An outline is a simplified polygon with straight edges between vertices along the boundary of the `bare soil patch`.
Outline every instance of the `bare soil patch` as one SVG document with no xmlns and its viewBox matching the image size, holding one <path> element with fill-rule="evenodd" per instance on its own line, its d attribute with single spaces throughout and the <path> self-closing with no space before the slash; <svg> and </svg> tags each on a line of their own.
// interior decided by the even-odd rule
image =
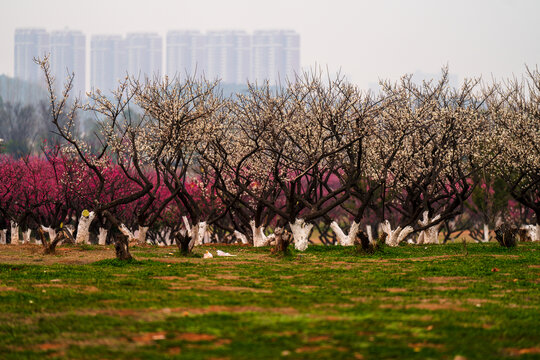
<svg viewBox="0 0 540 360">
<path fill-rule="evenodd" d="M 315 336 L 309 337 L 307 341 L 310 342 L 314 342 L 327 341 L 331 339 L 330 336 L 324 335 L 318 335 L 320 336 Z"/>
<path fill-rule="evenodd" d="M 436 344 L 424 342 L 420 343 L 410 343 L 407 345 L 411 348 L 415 349 L 430 348 L 439 350 L 443 350 L 444 348 L 445 347 L 441 344 Z"/>
<path fill-rule="evenodd" d="M 312 353 L 321 351 L 329 349 L 334 349 L 334 347 L 330 345 L 322 345 L 320 346 L 304 346 L 296 349 L 295 352 L 298 353 Z"/>
<path fill-rule="evenodd" d="M 471 281 L 475 281 L 467 277 L 461 276 L 446 276 L 448 277 L 443 276 L 439 276 L 437 277 L 425 277 L 419 278 L 427 282 L 434 283 L 443 283 L 456 282 Z"/>
<path fill-rule="evenodd" d="M 505 353 L 506 353 L 511 356 L 519 356 L 529 354 L 540 354 L 540 347 L 532 347 L 530 348 L 524 348 L 520 349 L 516 348 L 508 348 L 504 349 Z"/>
<path fill-rule="evenodd" d="M 35 264 L 37 261 L 41 265 L 63 264 L 76 265 L 89 264 L 101 260 L 114 258 L 115 256 L 113 248 L 103 246 L 97 249 L 88 250 L 75 247 L 58 247 L 55 254 L 47 255 L 43 254 L 43 246 L 32 244 L 25 244 L 23 245 L 2 245 L 0 248 L 0 263 L 19 264 Z"/>
<path fill-rule="evenodd" d="M 407 289 L 405 288 L 387 288 L 385 289 L 387 292 L 394 293 L 398 293 L 407 292 Z"/>
<path fill-rule="evenodd" d="M 269 289 L 251 288 L 247 287 L 231 286 L 227 286 L 221 285 L 219 286 L 214 286 L 207 288 L 205 288 L 205 290 L 226 291 L 250 292 L 257 293 L 272 293 L 273 291 Z"/>
<path fill-rule="evenodd" d="M 13 287 L 7 286 L 0 286 L 0 292 L 7 291 L 13 291 L 15 292 L 20 291 L 18 289 Z"/>
<path fill-rule="evenodd" d="M 48 283 L 46 284 L 35 284 L 31 285 L 34 287 L 41 288 L 70 288 L 78 291 L 91 292 L 98 292 L 99 290 L 98 288 L 94 286 L 90 286 L 73 284 L 62 284 L 54 283 L 52 284 Z"/>
<path fill-rule="evenodd" d="M 166 332 L 164 331 L 161 331 L 157 332 L 151 332 L 139 334 L 131 337 L 132 341 L 136 343 L 141 345 L 145 345 L 150 344 L 156 341 L 165 340 L 166 338 Z"/>
<path fill-rule="evenodd" d="M 192 342 L 209 341 L 214 340 L 216 337 L 212 335 L 208 334 L 194 333 L 182 333 L 175 336 L 175 340 L 180 340 Z"/>
<path fill-rule="evenodd" d="M 223 274 L 219 274 L 215 276 L 219 279 L 230 280 L 238 280 L 242 278 L 242 277 L 237 275 Z"/>
<path fill-rule="evenodd" d="M 451 303 L 420 303 L 416 304 L 409 304 L 404 307 L 408 309 L 412 308 L 426 310 L 443 310 L 462 311 L 466 311 L 466 309 L 455 304 Z"/>
</svg>

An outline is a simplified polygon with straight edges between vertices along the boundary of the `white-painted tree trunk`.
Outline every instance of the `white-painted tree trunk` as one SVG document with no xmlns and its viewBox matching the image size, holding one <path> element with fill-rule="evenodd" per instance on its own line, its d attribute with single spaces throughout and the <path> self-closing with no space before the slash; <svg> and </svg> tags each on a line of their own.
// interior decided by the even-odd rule
<svg viewBox="0 0 540 360">
<path fill-rule="evenodd" d="M 128 237 L 128 240 L 130 244 L 136 241 L 137 240 L 134 234 L 128 229 L 126 225 L 122 223 L 119 227 L 119 231 L 124 235 Z"/>
<path fill-rule="evenodd" d="M 31 237 L 31 229 L 27 229 L 27 230 L 22 232 L 23 240 L 22 242 L 23 244 L 30 243 Z"/>
<path fill-rule="evenodd" d="M 15 221 L 11 220 L 10 222 L 11 232 L 11 236 L 10 241 L 12 245 L 18 245 L 19 243 L 19 227 L 17 223 Z"/>
<path fill-rule="evenodd" d="M 336 235 L 338 240 L 338 245 L 345 246 L 350 246 L 354 245 L 354 241 L 358 232 L 359 228 L 359 224 L 354 221 L 351 224 L 348 235 L 346 235 L 342 229 L 341 229 L 336 221 L 333 221 L 330 226 Z"/>
<path fill-rule="evenodd" d="M 199 222 L 196 227 L 198 230 L 195 237 L 196 237 L 196 244 L 201 245 L 205 243 L 205 238 L 207 226 L 207 223 L 205 222 Z"/>
<path fill-rule="evenodd" d="M 188 236 L 192 237 L 191 226 L 186 216 L 183 216 L 182 219 L 188 235 Z"/>
<path fill-rule="evenodd" d="M 267 237 L 264 233 L 264 231 L 265 227 L 261 225 L 262 226 L 256 227 L 255 224 L 255 220 L 251 220 L 250 225 L 252 230 L 253 242 L 253 246 L 255 247 L 259 247 L 268 246 L 270 242 L 273 237 Z"/>
<path fill-rule="evenodd" d="M 92 210 L 87 217 L 81 214 L 78 225 L 77 229 L 77 233 L 75 241 L 76 244 L 90 244 L 90 237 L 89 228 L 96 215 Z"/>
<path fill-rule="evenodd" d="M 385 242 L 388 246 L 394 247 L 398 246 L 400 242 L 404 240 L 409 234 L 413 232 L 414 229 L 410 226 L 408 226 L 403 229 L 399 227 L 394 230 L 391 229 L 390 221 L 386 220 L 381 226 L 381 230 L 387 235 Z"/>
<path fill-rule="evenodd" d="M 149 229 L 149 227 L 146 227 L 139 225 L 139 227 L 137 231 L 135 231 L 134 236 L 136 240 L 139 245 L 143 245 L 146 244 L 147 238 L 147 233 Z"/>
<path fill-rule="evenodd" d="M 366 225 L 366 230 L 369 242 L 372 244 L 374 243 L 373 235 L 372 233 L 372 229 L 370 225 Z"/>
<path fill-rule="evenodd" d="M 5 245 L 7 242 L 7 229 L 2 229 L 4 230 L 0 230 L 0 243 L 1 245 Z"/>
<path fill-rule="evenodd" d="M 314 225 L 306 223 L 303 219 L 296 219 L 294 224 L 289 223 L 293 236 L 295 248 L 300 251 L 304 251 L 308 248 L 309 235 Z"/>
<path fill-rule="evenodd" d="M 247 239 L 246 235 L 235 230 L 234 233 L 235 238 L 243 244 L 249 244 L 248 240 Z"/>
<path fill-rule="evenodd" d="M 439 244 L 439 241 L 438 237 L 439 233 L 439 229 L 442 223 L 430 227 L 425 230 L 421 231 L 418 238 L 417 244 Z M 418 220 L 418 224 L 422 226 L 428 226 L 436 221 L 440 219 L 440 215 L 435 216 L 433 219 L 429 219 L 428 211 L 423 211 L 423 220 Z"/>
<path fill-rule="evenodd" d="M 530 241 L 534 242 L 539 241 L 540 241 L 540 225 L 538 224 L 534 225 L 530 224 L 532 225 L 523 225 L 519 228 L 522 230 L 525 230 Z"/>
<path fill-rule="evenodd" d="M 107 229 L 99 227 L 98 240 L 98 244 L 101 245 L 106 245 L 106 242 L 108 233 Z"/>
<path fill-rule="evenodd" d="M 489 234 L 489 228 L 488 224 L 484 224 L 483 227 L 483 242 L 485 243 L 489 242 L 490 237 Z"/>
<path fill-rule="evenodd" d="M 195 243 L 196 246 L 201 245 L 204 243 L 204 238 L 207 226 L 207 223 L 203 221 L 204 222 L 199 222 L 196 226 L 192 226 L 189 222 L 186 216 L 183 216 L 182 218 L 188 234 Z"/>
<path fill-rule="evenodd" d="M 47 232 L 49 236 L 49 240 L 51 243 L 55 240 L 57 235 L 56 231 L 52 228 L 50 227 L 46 227 L 42 225 L 41 226 L 42 230 Z"/>
<path fill-rule="evenodd" d="M 204 244 L 211 243 L 211 235 L 210 230 L 209 232 L 207 228 L 205 228 L 205 231 L 203 233 L 202 243 Z"/>
</svg>

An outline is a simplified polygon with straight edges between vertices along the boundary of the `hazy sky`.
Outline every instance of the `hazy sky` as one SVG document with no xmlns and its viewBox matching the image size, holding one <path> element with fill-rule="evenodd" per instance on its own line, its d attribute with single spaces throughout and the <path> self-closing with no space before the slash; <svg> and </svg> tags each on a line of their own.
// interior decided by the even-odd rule
<svg viewBox="0 0 540 360">
<path fill-rule="evenodd" d="M 524 73 L 524 63 L 533 66 L 540 62 L 540 0 L 328 0 L 144 0 L 0 0 L 0 74 L 13 75 L 13 57 L 14 29 L 20 27 L 41 27 L 50 31 L 67 27 L 86 33 L 88 45 L 91 34 L 124 33 L 138 31 L 153 31 L 165 35 L 168 30 L 177 29 L 219 30 L 224 29 L 237 29 L 246 30 L 288 28 L 301 33 L 301 62 L 303 67 L 328 66 L 331 71 L 339 70 L 364 88 L 381 78 L 397 79 L 401 75 L 419 70 L 426 73 L 437 73 L 442 65 L 449 64 L 451 73 L 457 74 L 460 80 L 467 76 L 501 77 Z"/>
</svg>

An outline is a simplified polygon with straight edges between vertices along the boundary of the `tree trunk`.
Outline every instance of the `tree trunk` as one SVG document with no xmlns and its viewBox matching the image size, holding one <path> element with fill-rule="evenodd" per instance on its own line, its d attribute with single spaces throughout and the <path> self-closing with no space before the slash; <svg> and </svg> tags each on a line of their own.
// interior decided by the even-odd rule
<svg viewBox="0 0 540 360">
<path fill-rule="evenodd" d="M 253 242 L 253 246 L 256 247 L 261 247 L 269 245 L 269 243 L 270 239 L 264 234 L 264 226 L 261 226 L 263 225 L 257 227 L 255 224 L 255 220 L 251 220 L 250 225 L 252 230 Z"/>
<path fill-rule="evenodd" d="M 389 246 L 394 247 L 398 246 L 400 242 L 404 240 L 408 235 L 415 230 L 410 226 L 408 226 L 403 229 L 399 227 L 394 230 L 391 229 L 391 226 L 389 221 L 386 219 L 382 225 L 381 229 L 386 235 L 385 243 Z"/>
<path fill-rule="evenodd" d="M 272 253 L 279 253 L 286 254 L 288 251 L 288 246 L 290 245 L 292 238 L 291 234 L 287 231 L 282 228 L 278 227 L 277 226 L 274 232 L 275 238 L 275 245 L 272 250 Z"/>
<path fill-rule="evenodd" d="M 309 236 L 313 226 L 312 224 L 308 224 L 302 219 L 296 219 L 294 224 L 290 223 L 289 224 L 293 235 L 295 248 L 300 251 L 304 251 L 308 248 Z"/>
<path fill-rule="evenodd" d="M 439 229 L 442 223 L 437 224 L 426 229 L 421 231 L 418 238 L 417 244 L 439 244 L 439 240 L 438 237 L 439 233 Z M 435 216 L 433 219 L 429 219 L 428 211 L 424 211 L 422 220 L 418 220 L 418 224 L 423 227 L 428 226 L 433 223 L 440 219 L 440 215 Z"/>
<path fill-rule="evenodd" d="M 24 244 L 26 243 L 30 243 L 31 237 L 31 229 L 27 229 L 27 230 L 22 232 L 23 239 L 22 243 Z"/>
<path fill-rule="evenodd" d="M 54 229 L 50 227 L 46 227 L 42 225 L 41 228 L 42 230 L 47 232 L 49 237 L 49 242 L 51 242 L 51 243 L 56 240 L 57 236 L 57 231 L 56 233 L 55 229 Z"/>
<path fill-rule="evenodd" d="M 373 238 L 371 225 L 366 225 L 366 229 L 367 235 L 369 242 L 373 244 L 374 243 L 374 239 Z"/>
<path fill-rule="evenodd" d="M 139 227 L 138 231 L 134 233 L 136 240 L 137 238 L 137 244 L 140 245 L 144 245 L 146 244 L 147 234 L 149 227 L 147 227 L 139 225 Z"/>
<path fill-rule="evenodd" d="M 117 234 L 114 238 L 114 243 L 115 247 L 116 257 L 119 260 L 123 260 L 123 261 L 132 259 L 132 257 L 129 251 L 129 240 L 128 236 L 127 236 L 122 233 L 121 234 Z"/>
<path fill-rule="evenodd" d="M 171 230 L 169 229 L 165 229 L 167 230 L 161 230 L 160 233 L 161 239 L 158 239 L 157 244 L 159 246 L 167 246 L 173 243 L 173 241 L 171 238 Z M 161 240 L 162 240 L 162 242 L 158 241 Z"/>
<path fill-rule="evenodd" d="M 15 221 L 11 220 L 10 222 L 11 230 L 11 234 L 10 243 L 13 245 L 18 245 L 19 243 L 19 227 L 17 223 Z"/>
<path fill-rule="evenodd" d="M 348 235 L 345 234 L 336 221 L 333 221 L 330 226 L 336 235 L 338 240 L 338 244 L 344 246 L 350 246 L 354 245 L 354 242 L 356 238 L 356 235 L 359 229 L 359 224 L 354 221 L 352 223 Z"/>
<path fill-rule="evenodd" d="M 106 245 L 106 242 L 108 233 L 107 229 L 101 228 L 100 226 L 98 236 L 98 244 L 101 245 Z"/>
<path fill-rule="evenodd" d="M 501 246 L 509 248 L 517 246 L 517 237 L 518 229 L 508 224 L 505 223 L 495 230 L 496 239 Z"/>
<path fill-rule="evenodd" d="M 490 239 L 489 232 L 489 228 L 488 224 L 484 224 L 483 227 L 483 242 L 488 243 Z"/>
<path fill-rule="evenodd" d="M 41 243 L 44 248 L 44 254 L 54 254 L 56 247 L 65 237 L 64 232 L 60 230 L 58 234 L 54 230 L 43 226 L 38 228 L 38 234 L 41 239 Z M 46 230 L 49 234 L 49 241 L 45 233 Z M 54 234 L 54 238 L 51 238 L 51 229 Z"/>
<path fill-rule="evenodd" d="M 373 254 L 378 244 L 371 242 L 368 236 L 361 231 L 358 231 L 355 239 L 354 244 L 357 248 L 357 252 L 362 253 Z"/>
<path fill-rule="evenodd" d="M 188 255 L 191 251 L 193 246 L 190 247 L 190 243 L 193 243 L 191 236 L 189 235 L 187 231 L 184 233 L 179 231 L 175 233 L 173 237 L 176 243 L 180 253 L 183 255 Z"/>
<path fill-rule="evenodd" d="M 194 245 L 201 245 L 205 242 L 203 241 L 207 226 L 207 222 L 198 222 L 196 226 L 192 226 L 189 222 L 186 216 L 183 216 L 182 218 L 187 231 L 187 235 L 191 237 L 193 241 L 193 245 L 191 247 L 190 252 Z"/>
<path fill-rule="evenodd" d="M 96 215 L 93 211 L 88 214 L 88 216 L 84 216 L 86 209 L 81 216 L 79 220 L 75 242 L 77 244 L 90 244 L 90 237 L 89 228 Z"/>
<path fill-rule="evenodd" d="M 127 237 L 128 241 L 128 242 L 133 243 L 137 240 L 136 239 L 133 233 L 129 230 L 125 224 L 121 223 L 118 227 L 119 230 L 123 235 Z M 116 240 L 115 241 L 116 243 Z"/>
<path fill-rule="evenodd" d="M 249 244 L 248 240 L 247 239 L 246 235 L 243 234 L 238 231 L 235 230 L 234 232 L 234 236 L 235 236 L 237 240 L 241 241 L 241 243 L 245 245 L 245 244 Z"/>
<path fill-rule="evenodd" d="M 523 241 L 534 242 L 539 241 L 540 230 L 540 226 L 539 225 L 535 225 L 529 224 L 531 225 L 523 225 L 518 229 L 518 233 L 519 241 Z"/>
<path fill-rule="evenodd" d="M 7 229 L 4 229 L 0 230 L 0 244 L 5 245 L 7 242 Z"/>
</svg>

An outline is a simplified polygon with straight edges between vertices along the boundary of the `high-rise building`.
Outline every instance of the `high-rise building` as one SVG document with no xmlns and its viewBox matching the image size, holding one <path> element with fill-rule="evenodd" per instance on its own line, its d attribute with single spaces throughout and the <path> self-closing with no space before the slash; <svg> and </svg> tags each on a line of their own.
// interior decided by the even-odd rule
<svg viewBox="0 0 540 360">
<path fill-rule="evenodd" d="M 185 79 L 186 75 L 198 77 L 203 76 L 209 80 L 220 79 L 223 83 L 238 84 L 245 84 L 250 77 L 251 67 L 251 36 L 243 31 L 212 31 L 205 34 L 195 31 L 170 31 L 167 35 L 167 74 L 170 78 L 175 76 L 180 79 Z"/>
<path fill-rule="evenodd" d="M 245 84 L 249 77 L 249 73 L 251 56 L 251 37 L 246 33 L 242 31 L 216 31 L 207 33 L 207 76 L 210 80 L 219 79 L 224 83 L 235 84 Z"/>
<path fill-rule="evenodd" d="M 182 80 L 188 77 L 197 77 L 204 76 L 210 80 L 218 79 L 227 84 L 246 84 L 247 80 L 261 82 L 267 79 L 271 84 L 282 83 L 287 79 L 292 81 L 300 68 L 300 36 L 296 32 L 288 30 L 257 31 L 251 35 L 243 31 L 212 31 L 205 34 L 198 31 L 168 31 L 166 39 L 166 76 Z M 142 79 L 162 75 L 162 39 L 157 33 L 131 33 L 124 38 L 119 35 L 96 35 L 91 38 L 90 65 L 90 86 L 105 91 L 116 89 L 119 81 L 127 75 Z M 40 68 L 33 62 L 33 58 L 50 52 L 51 71 L 56 78 L 57 89 L 60 90 L 67 74 L 75 73 L 73 88 L 75 95 L 83 95 L 85 90 L 86 64 L 86 38 L 82 32 L 69 30 L 55 31 L 49 35 L 44 29 L 17 29 L 15 33 L 15 73 L 16 77 L 37 83 L 42 76 Z"/>
<path fill-rule="evenodd" d="M 253 41 L 252 46 L 253 50 L 252 69 L 252 80 L 260 82 L 266 80 L 273 84 L 281 82 L 282 83 L 287 80 L 291 81 L 295 81 L 295 75 L 300 69 L 300 39 L 299 34 L 293 31 L 283 30 L 274 30 L 270 31 L 256 31 L 253 36 Z"/>
<path fill-rule="evenodd" d="M 230 82 L 237 84 L 246 84 L 250 77 L 252 64 L 252 36 L 242 31 L 238 31 L 234 33 L 234 44 L 233 42 L 234 49 L 232 62 L 229 66 L 233 68 Z"/>
<path fill-rule="evenodd" d="M 43 29 L 30 29 L 15 29 L 14 56 L 14 76 L 20 79 L 35 83 L 41 83 L 43 76 L 42 71 L 38 65 L 34 63 L 33 59 L 37 57 L 42 57 L 50 52 L 50 38 L 48 33 Z"/>
<path fill-rule="evenodd" d="M 228 78 L 227 70 L 227 65 L 232 60 L 230 59 L 232 52 L 232 44 L 231 37 L 227 32 L 217 31 L 209 31 L 206 36 L 206 58 L 205 77 L 210 80 L 214 80 L 219 79 L 224 82 L 227 82 Z"/>
<path fill-rule="evenodd" d="M 280 31 L 278 37 L 278 43 L 282 50 L 280 67 L 279 67 L 278 71 L 282 79 L 287 79 L 290 81 L 294 81 L 297 75 L 299 75 L 300 69 L 300 35 L 294 31 L 288 30 Z"/>
<path fill-rule="evenodd" d="M 176 78 L 183 81 L 186 77 L 197 77 L 205 73 L 206 67 L 206 36 L 197 31 L 168 31 L 166 39 L 166 44 L 167 52 L 166 63 L 167 75 L 171 78 Z"/>
<path fill-rule="evenodd" d="M 275 53 L 278 50 L 274 40 L 275 31 L 255 31 L 253 35 L 252 44 L 252 63 L 250 81 L 261 82 L 267 80 L 274 84 L 277 79 L 277 60 L 280 55 Z"/>
<path fill-rule="evenodd" d="M 155 33 L 131 33 L 126 36 L 125 44 L 127 57 L 127 70 L 130 76 L 133 76 L 142 80 L 146 77 L 151 78 L 162 75 L 162 37 Z"/>
<path fill-rule="evenodd" d="M 91 37 L 91 74 L 90 83 L 92 88 L 108 92 L 117 88 L 119 80 L 124 79 L 127 74 L 127 67 L 125 43 L 121 35 L 96 35 Z"/>
<path fill-rule="evenodd" d="M 86 87 L 86 37 L 81 31 L 64 30 L 59 31 L 54 31 L 51 33 L 50 42 L 51 56 L 50 61 L 52 74 L 55 76 L 57 89 L 62 89 L 63 84 L 68 74 L 74 74 L 73 85 L 73 94 L 76 96 L 84 96 Z"/>
</svg>

